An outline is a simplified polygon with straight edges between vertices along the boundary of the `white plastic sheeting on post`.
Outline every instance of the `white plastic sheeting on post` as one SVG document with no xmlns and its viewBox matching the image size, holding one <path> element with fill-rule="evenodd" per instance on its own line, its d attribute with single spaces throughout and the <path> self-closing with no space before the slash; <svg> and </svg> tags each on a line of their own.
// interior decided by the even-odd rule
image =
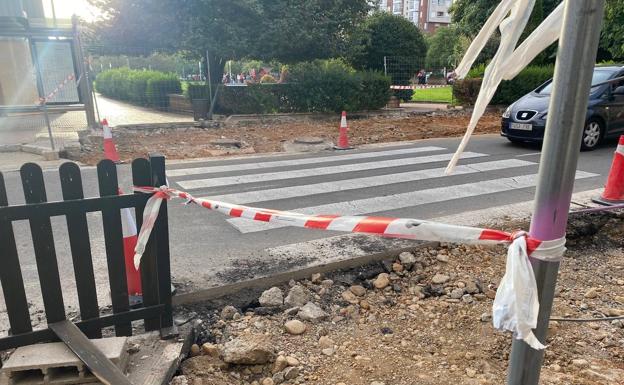
<svg viewBox="0 0 624 385">
<path fill-rule="evenodd" d="M 502 80 L 509 80 L 514 77 L 533 60 L 536 56 L 559 38 L 561 31 L 563 16 L 563 3 L 559 5 L 527 39 L 517 48 L 516 47 L 529 19 L 536 0 L 503 0 L 494 11 L 470 46 L 456 71 L 458 78 L 464 78 L 489 39 L 498 27 L 501 34 L 501 41 L 497 52 L 485 71 L 479 94 L 466 132 L 457 150 L 446 169 L 446 174 L 452 173 L 474 130 Z"/>
</svg>

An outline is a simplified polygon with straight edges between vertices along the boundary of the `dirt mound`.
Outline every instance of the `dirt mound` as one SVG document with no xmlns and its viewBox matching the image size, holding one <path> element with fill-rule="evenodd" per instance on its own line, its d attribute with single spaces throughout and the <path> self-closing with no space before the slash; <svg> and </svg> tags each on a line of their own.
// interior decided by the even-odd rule
<svg viewBox="0 0 624 385">
<path fill-rule="evenodd" d="M 227 127 L 203 129 L 186 128 L 147 130 L 122 130 L 115 132 L 115 142 L 121 158 L 126 161 L 155 152 L 164 154 L 169 159 L 182 159 L 283 151 L 283 142 L 303 137 L 315 137 L 325 141 L 336 141 L 338 133 L 339 117 L 335 121 L 295 122 L 277 122 L 269 124 L 249 124 L 242 127 Z M 438 112 L 398 117 L 378 117 L 349 120 L 350 144 L 357 145 L 445 137 L 454 137 L 463 135 L 468 124 L 470 116 L 469 111 L 455 111 L 453 112 Z M 486 113 L 480 121 L 475 133 L 498 133 L 500 129 L 500 115 L 496 113 Z M 102 159 L 101 147 L 94 143 L 88 152 L 83 152 L 78 160 L 88 164 L 94 164 Z M 224 139 L 235 140 L 241 144 L 236 147 L 218 145 Z"/>
<path fill-rule="evenodd" d="M 501 247 L 488 248 L 473 246 L 442 245 L 437 248 L 426 248 L 385 263 L 311 278 L 279 288 L 285 297 L 293 290 L 329 315 L 327 321 L 309 322 L 299 318 L 299 309 L 288 306 L 262 307 L 257 301 L 242 314 L 209 310 L 206 306 L 198 307 L 202 322 L 198 323 L 199 344 L 209 341 L 218 356 L 226 342 L 249 333 L 263 334 L 271 337 L 278 355 L 276 362 L 265 365 L 231 365 L 221 369 L 210 362 L 210 375 L 204 375 L 200 369 L 182 369 L 183 378 L 190 384 L 207 383 L 216 377 L 224 384 L 240 385 L 245 384 L 385 385 L 482 384 L 502 384 L 505 380 L 512 336 L 493 329 L 491 321 L 492 301 L 505 268 L 505 249 Z M 624 254 L 622 247 L 624 219 L 605 213 L 573 217 L 569 231 L 571 239 L 568 253 L 562 263 L 553 312 L 554 317 L 587 319 L 624 314 Z M 620 320 L 587 323 L 551 322 L 541 379 L 541 384 L 622 384 L 624 376 L 624 322 Z M 300 319 L 306 325 L 303 334 L 290 334 L 283 325 L 292 319 Z"/>
</svg>

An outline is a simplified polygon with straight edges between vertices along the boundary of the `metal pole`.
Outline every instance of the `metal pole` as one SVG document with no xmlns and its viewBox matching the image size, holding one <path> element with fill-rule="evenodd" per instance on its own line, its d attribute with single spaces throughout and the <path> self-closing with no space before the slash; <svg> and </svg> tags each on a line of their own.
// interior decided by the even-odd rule
<svg viewBox="0 0 624 385">
<path fill-rule="evenodd" d="M 541 157 L 537 187 L 530 233 L 535 238 L 546 241 L 563 238 L 565 234 L 581 141 L 582 132 L 585 122 L 588 99 L 600 34 L 605 0 L 566 0 L 563 26 L 556 63 L 553 88 Z M 510 358 L 507 385 L 537 385 L 545 351 L 534 350 L 521 340 L 514 339 Z M 540 307 L 538 318 L 538 325 L 534 332 L 536 336 L 541 342 L 545 342 L 552 305 L 559 266 L 559 262 L 547 262 L 531 259 L 537 282 Z"/>
<path fill-rule="evenodd" d="M 55 7 L 54 0 L 50 0 L 51 9 L 53 18 L 53 24 L 56 29 L 58 27 L 56 14 L 55 9 Z"/>
<path fill-rule="evenodd" d="M 206 77 L 208 81 L 209 92 L 210 96 L 210 103 L 212 104 L 213 97 L 212 93 L 212 89 L 211 72 L 209 54 L 208 49 L 206 52 L 206 71 L 207 75 Z"/>
<path fill-rule="evenodd" d="M 387 76 L 387 58 L 388 57 L 384 56 L 384 75 Z"/>
<path fill-rule="evenodd" d="M 37 51 L 36 43 L 29 39 L 31 46 L 33 61 L 34 66 L 36 71 L 36 80 L 38 93 L 41 100 L 43 100 L 41 107 L 43 111 L 44 117 L 45 122 L 49 136 L 51 148 L 51 150 L 55 150 L 54 138 L 49 117 L 46 103 L 47 103 L 44 85 L 43 84 L 41 66 L 40 66 L 38 50 Z"/>
<path fill-rule="evenodd" d="M 91 86 L 91 80 L 89 77 L 89 69 L 84 56 L 82 43 L 80 35 L 80 31 L 77 16 L 72 17 L 73 37 L 72 45 L 75 65 L 77 70 L 76 77 L 77 85 L 80 98 L 83 103 L 88 127 L 92 129 L 99 127 L 99 120 L 96 120 L 95 108 L 94 103 L 95 96 Z"/>
</svg>

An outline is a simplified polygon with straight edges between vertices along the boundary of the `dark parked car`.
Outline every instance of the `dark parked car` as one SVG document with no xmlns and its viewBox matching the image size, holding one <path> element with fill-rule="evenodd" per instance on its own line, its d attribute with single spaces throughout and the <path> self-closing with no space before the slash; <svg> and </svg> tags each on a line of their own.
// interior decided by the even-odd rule
<svg viewBox="0 0 624 385">
<path fill-rule="evenodd" d="M 585 126 L 583 131 L 582 150 L 592 150 L 605 138 L 617 137 L 624 133 L 624 80 L 619 82 L 592 87 L 590 93 Z M 502 124 L 501 135 L 508 138 L 512 142 L 541 142 L 543 139 L 552 88 L 552 79 L 530 93 L 524 96 L 508 107 L 502 117 Z M 592 84 L 597 84 L 618 77 L 624 76 L 624 67 L 618 66 L 601 66 L 594 69 Z"/>
</svg>

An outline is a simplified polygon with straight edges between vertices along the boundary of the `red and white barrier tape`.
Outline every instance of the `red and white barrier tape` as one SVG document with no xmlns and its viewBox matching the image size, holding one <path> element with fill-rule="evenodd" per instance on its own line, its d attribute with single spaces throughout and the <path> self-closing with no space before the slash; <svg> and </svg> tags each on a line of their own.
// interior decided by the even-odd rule
<svg viewBox="0 0 624 385">
<path fill-rule="evenodd" d="M 410 89 L 411 90 L 424 89 L 428 89 L 439 88 L 448 87 L 448 85 L 391 85 L 390 88 L 396 90 L 406 90 Z"/>
<path fill-rule="evenodd" d="M 67 84 L 69 82 L 74 79 L 74 75 L 70 74 L 52 91 L 44 98 L 44 97 L 39 98 L 38 101 L 38 105 L 42 105 L 50 100 L 56 96 Z"/>
<path fill-rule="evenodd" d="M 546 348 L 531 332 L 536 327 L 539 307 L 535 277 L 529 259 L 529 255 L 533 258 L 554 262 L 559 261 L 565 250 L 565 238 L 549 241 L 538 241 L 522 231 L 511 233 L 495 230 L 445 224 L 414 219 L 365 216 L 309 215 L 292 212 L 250 207 L 195 197 L 185 192 L 163 186 L 159 188 L 153 187 L 134 187 L 134 191 L 153 194 L 146 204 L 144 211 L 143 225 L 140 231 L 134 258 L 135 268 L 139 268 L 140 262 L 163 200 L 180 197 L 190 203 L 234 217 L 240 217 L 263 222 L 275 222 L 303 228 L 373 234 L 386 237 L 455 243 L 484 244 L 509 244 L 506 273 L 499 286 L 493 307 L 493 318 L 494 326 L 499 329 L 513 331 L 518 339 L 522 339 L 535 349 Z"/>
</svg>

